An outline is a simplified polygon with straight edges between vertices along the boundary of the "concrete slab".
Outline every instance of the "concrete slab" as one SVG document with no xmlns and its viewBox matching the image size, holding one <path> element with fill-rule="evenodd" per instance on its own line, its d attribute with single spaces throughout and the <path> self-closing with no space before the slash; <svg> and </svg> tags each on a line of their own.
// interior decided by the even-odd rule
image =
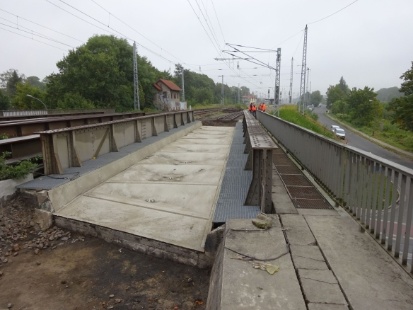
<svg viewBox="0 0 413 310">
<path fill-rule="evenodd" d="M 141 207 L 105 199 L 98 199 L 91 197 L 82 196 L 75 200 L 73 203 L 57 212 L 56 215 L 110 228 L 115 230 L 122 231 L 132 234 L 199 251 L 203 251 L 203 246 L 207 233 L 210 229 L 209 218 L 196 217 L 179 213 L 173 213 L 160 210 Z"/>
<path fill-rule="evenodd" d="M 210 165 L 214 165 L 221 166 L 225 164 L 227 158 L 227 154 L 219 153 L 218 154 L 212 153 L 177 153 L 165 152 L 159 151 L 154 154 L 147 157 L 140 162 L 140 164 L 162 164 L 185 165 L 195 164 L 198 165 L 203 164 Z"/>
<path fill-rule="evenodd" d="M 304 295 L 307 302 L 318 303 L 335 304 L 348 305 L 333 274 L 330 270 L 307 270 L 301 269 L 298 270 L 300 279 L 302 286 Z"/>
<path fill-rule="evenodd" d="M 108 180 L 108 182 L 122 182 L 126 183 L 133 182 L 169 183 L 174 182 L 181 184 L 211 184 L 215 185 L 218 184 L 222 171 L 221 166 L 201 165 L 170 165 L 166 164 L 158 165 L 153 164 L 153 165 L 138 164 L 131 167 L 125 171 Z"/>
<path fill-rule="evenodd" d="M 391 256 L 366 233 L 360 232 L 359 225 L 350 217 L 312 216 L 306 216 L 307 221 L 317 240 L 318 244 L 326 258 L 347 297 L 352 309 L 413 309 L 413 279 L 395 262 Z"/>
<path fill-rule="evenodd" d="M 296 269 L 302 269 L 323 270 L 328 270 L 328 267 L 320 250 L 317 246 L 309 246 L 291 245 L 291 252 L 294 263 Z"/>
<path fill-rule="evenodd" d="M 315 245 L 316 241 L 303 216 L 299 215 L 288 214 L 284 214 L 279 216 L 280 217 L 287 235 L 288 240 L 291 245 Z"/>
<path fill-rule="evenodd" d="M 297 278 L 289 254 L 281 255 L 288 249 L 279 223 L 266 231 L 258 231 L 256 227 L 252 225 L 250 220 L 229 220 L 227 224 L 227 234 L 225 238 L 224 258 L 222 264 L 222 290 L 219 290 L 220 298 L 216 298 L 219 302 L 213 309 L 291 309 L 297 310 L 306 309 Z M 279 267 L 279 271 L 272 275 L 263 270 L 255 268 L 256 264 L 271 264 Z M 264 260 L 256 260 L 250 261 L 241 259 L 243 256 L 228 249 L 236 247 L 238 252 L 248 256 L 258 257 Z M 277 259 L 270 259 L 280 257 Z"/>
<path fill-rule="evenodd" d="M 309 303 L 308 306 L 308 310 L 349 310 L 348 306 L 344 305 L 325 304 L 319 303 Z"/>
<path fill-rule="evenodd" d="M 201 140 L 208 141 L 211 137 L 220 144 L 209 143 L 197 144 L 189 144 L 187 139 L 192 133 L 188 133 L 185 137 L 168 144 L 158 151 L 133 165 L 80 196 L 56 212 L 60 222 L 65 218 L 91 224 L 82 226 L 91 231 L 92 225 L 104 227 L 158 242 L 162 242 L 187 249 L 203 252 L 206 237 L 212 226 L 212 218 L 234 131 L 234 128 L 202 128 L 197 130 L 197 135 L 204 134 Z M 146 248 L 150 246 L 146 240 Z M 165 248 L 157 245 L 156 248 Z M 181 143 L 181 139 L 187 141 Z"/>
</svg>

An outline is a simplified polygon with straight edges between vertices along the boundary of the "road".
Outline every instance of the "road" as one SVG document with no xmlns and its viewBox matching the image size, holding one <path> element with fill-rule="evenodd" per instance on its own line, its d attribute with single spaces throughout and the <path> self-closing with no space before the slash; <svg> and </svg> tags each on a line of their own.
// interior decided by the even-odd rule
<svg viewBox="0 0 413 310">
<path fill-rule="evenodd" d="M 347 144 L 351 146 L 355 147 L 367 152 L 371 152 L 373 154 L 394 162 L 403 166 L 413 169 L 413 160 L 402 156 L 386 149 L 357 134 L 346 128 L 346 132 Z M 318 114 L 318 121 L 329 129 L 332 124 L 339 125 L 338 124 L 325 115 L 326 109 L 323 105 L 323 107 L 318 107 L 314 109 L 314 113 Z"/>
</svg>

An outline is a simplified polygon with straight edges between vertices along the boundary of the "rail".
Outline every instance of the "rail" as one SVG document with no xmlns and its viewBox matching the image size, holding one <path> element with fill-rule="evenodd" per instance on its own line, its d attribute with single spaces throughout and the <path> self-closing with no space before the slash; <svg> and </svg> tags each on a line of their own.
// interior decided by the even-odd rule
<svg viewBox="0 0 413 310">
<path fill-rule="evenodd" d="M 367 231 L 412 274 L 413 272 L 412 256 L 413 248 L 413 170 L 353 147 L 347 146 L 265 113 L 257 112 L 257 118 L 263 125 L 299 162 L 304 168 L 308 170 L 321 185 L 335 198 L 336 202 L 345 208 L 360 224 Z"/>
<path fill-rule="evenodd" d="M 9 121 L 4 121 L 0 123 L 0 134 L 5 135 L 9 138 L 24 136 L 33 134 L 34 133 L 40 131 L 50 130 L 62 128 L 78 126 L 105 122 L 146 115 L 144 112 L 134 112 L 130 113 L 124 113 L 81 115 L 54 116 L 49 118 L 43 117 L 36 119 L 19 120 Z"/>
<path fill-rule="evenodd" d="M 245 169 L 248 170 L 252 170 L 253 176 L 249 189 L 245 203 L 245 205 L 259 205 L 262 213 L 272 213 L 272 159 L 273 149 L 278 148 L 277 146 L 265 130 L 250 112 L 244 111 L 243 127 L 244 131 L 245 153 L 248 153 L 248 157 Z"/>
<path fill-rule="evenodd" d="M 62 174 L 66 168 L 73 167 L 80 167 L 84 161 L 95 159 L 104 154 L 112 152 L 116 152 L 123 147 L 143 140 L 149 137 L 154 136 L 194 121 L 194 116 L 193 111 L 179 111 L 131 118 L 101 123 L 39 132 L 42 145 L 42 149 L 45 174 Z"/>
</svg>

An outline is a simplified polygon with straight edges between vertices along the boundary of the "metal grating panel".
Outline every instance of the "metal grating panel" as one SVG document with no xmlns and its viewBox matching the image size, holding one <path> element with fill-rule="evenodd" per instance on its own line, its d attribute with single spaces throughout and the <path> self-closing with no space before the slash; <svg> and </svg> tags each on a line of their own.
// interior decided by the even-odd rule
<svg viewBox="0 0 413 310">
<path fill-rule="evenodd" d="M 224 223 L 229 219 L 244 219 L 255 218 L 260 212 L 260 208 L 257 206 L 245 206 L 244 204 L 252 178 L 252 171 L 244 170 L 248 155 L 243 153 L 245 147 L 242 128 L 242 123 L 238 122 L 236 125 L 233 139 L 219 195 L 215 210 L 213 222 L 216 223 Z"/>
<path fill-rule="evenodd" d="M 287 186 L 287 189 L 293 199 L 297 198 L 316 199 L 320 199 L 322 198 L 321 194 L 317 191 L 315 187 L 311 186 L 306 187 L 300 186 Z"/>
<path fill-rule="evenodd" d="M 329 203 L 323 199 L 304 199 L 296 198 L 292 200 L 296 208 L 309 209 L 333 209 Z"/>
<path fill-rule="evenodd" d="M 279 174 L 302 174 L 302 172 L 297 166 L 293 165 L 277 165 L 276 168 Z"/>
<path fill-rule="evenodd" d="M 296 174 L 294 175 L 282 175 L 282 179 L 284 183 L 287 187 L 290 186 L 306 186 L 311 187 L 312 185 L 308 180 L 303 174 Z"/>
</svg>

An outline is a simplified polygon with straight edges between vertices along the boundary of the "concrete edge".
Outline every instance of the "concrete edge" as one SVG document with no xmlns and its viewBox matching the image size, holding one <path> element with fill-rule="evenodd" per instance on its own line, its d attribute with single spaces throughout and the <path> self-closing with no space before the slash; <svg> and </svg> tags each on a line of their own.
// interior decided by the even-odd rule
<svg viewBox="0 0 413 310">
<path fill-rule="evenodd" d="M 144 147 L 134 152 L 112 162 L 100 168 L 90 172 L 73 180 L 72 181 L 61 185 L 48 191 L 48 196 L 51 203 L 51 210 L 55 211 L 60 209 L 65 205 L 77 197 L 124 170 L 128 168 L 137 162 L 152 154 L 167 145 L 186 135 L 196 129 L 200 128 L 203 124 L 199 121 L 195 121 L 192 125 L 151 144 Z"/>
<path fill-rule="evenodd" d="M 169 260 L 187 265 L 194 266 L 200 268 L 208 268 L 212 266 L 213 262 L 213 258 L 206 253 L 188 249 L 139 236 L 105 227 L 77 220 L 75 220 L 54 215 L 53 217 L 56 226 L 86 235 L 100 238 L 109 243 L 113 243 L 128 249 L 159 258 Z"/>
</svg>

